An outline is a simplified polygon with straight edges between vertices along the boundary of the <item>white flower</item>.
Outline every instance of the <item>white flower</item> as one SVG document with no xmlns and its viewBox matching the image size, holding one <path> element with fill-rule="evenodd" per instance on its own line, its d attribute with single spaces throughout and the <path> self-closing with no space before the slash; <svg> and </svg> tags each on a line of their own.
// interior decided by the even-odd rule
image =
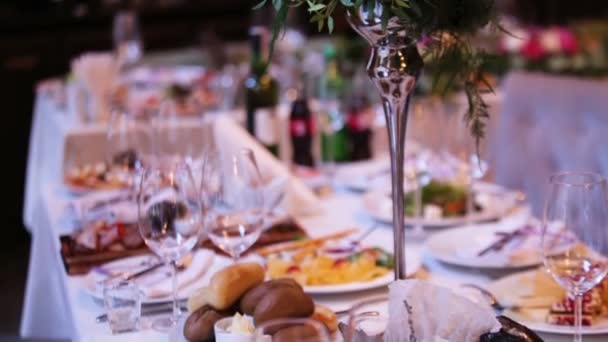
<svg viewBox="0 0 608 342">
<path fill-rule="evenodd" d="M 503 46 L 506 51 L 510 53 L 519 53 L 526 42 L 530 38 L 528 32 L 520 29 L 512 30 L 512 34 L 508 34 L 504 36 L 503 41 Z"/>
<path fill-rule="evenodd" d="M 561 44 L 560 35 L 558 31 L 554 29 L 550 29 L 541 33 L 540 37 L 540 41 L 542 46 L 547 52 L 552 53 L 556 53 L 561 51 Z"/>
</svg>

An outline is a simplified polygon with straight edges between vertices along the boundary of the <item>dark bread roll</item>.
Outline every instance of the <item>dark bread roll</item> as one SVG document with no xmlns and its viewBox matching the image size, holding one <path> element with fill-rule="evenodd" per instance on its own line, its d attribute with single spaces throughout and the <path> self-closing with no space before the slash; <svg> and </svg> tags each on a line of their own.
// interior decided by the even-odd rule
<svg viewBox="0 0 608 342">
<path fill-rule="evenodd" d="M 295 325 L 279 330 L 273 335 L 272 342 L 282 342 L 305 341 L 318 341 L 319 337 L 318 331 L 314 328 L 308 325 Z"/>
<path fill-rule="evenodd" d="M 282 318 L 304 318 L 309 317 L 313 314 L 315 306 L 311 297 L 304 293 L 302 287 L 286 286 L 280 286 L 268 292 L 265 295 L 259 302 L 255 308 L 253 316 L 255 324 L 258 325 L 270 320 Z"/>
<path fill-rule="evenodd" d="M 209 305 L 205 305 L 190 314 L 185 323 L 183 332 L 186 339 L 190 342 L 202 342 L 215 341 L 214 328 L 215 323 L 223 318 L 232 316 L 236 311 L 231 309 L 223 310 L 216 310 Z"/>
<path fill-rule="evenodd" d="M 301 286 L 294 280 L 289 278 L 283 278 L 279 279 L 267 281 L 251 289 L 241 298 L 239 306 L 241 313 L 252 316 L 259 302 L 269 293 L 274 290 L 278 288 L 285 287 L 293 287 L 298 288 L 302 290 Z"/>
</svg>

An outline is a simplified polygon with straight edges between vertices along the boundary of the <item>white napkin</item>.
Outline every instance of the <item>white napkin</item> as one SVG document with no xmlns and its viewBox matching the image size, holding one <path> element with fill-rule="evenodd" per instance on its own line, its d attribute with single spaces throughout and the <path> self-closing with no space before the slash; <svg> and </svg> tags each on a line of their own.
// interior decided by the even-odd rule
<svg viewBox="0 0 608 342">
<path fill-rule="evenodd" d="M 453 342 L 465 342 L 476 341 L 485 333 L 498 331 L 501 326 L 490 307 L 477 304 L 447 288 L 442 287 L 420 280 L 399 280 L 389 286 L 389 322 L 384 337 L 384 342 L 407 342 L 411 341 L 432 342 L 443 339 Z"/>
<path fill-rule="evenodd" d="M 72 61 L 71 66 L 71 70 L 74 77 L 77 81 L 81 82 L 85 89 L 87 90 L 91 100 L 88 114 L 90 119 L 94 121 L 102 121 L 108 118 L 109 101 L 113 87 L 116 85 L 118 77 L 117 66 L 114 56 L 110 53 L 85 53 Z"/>
<path fill-rule="evenodd" d="M 137 204 L 130 194 L 129 190 L 111 190 L 107 191 L 94 191 L 81 197 L 71 200 L 66 208 L 67 214 L 77 221 L 93 221 L 101 219 L 114 220 L 126 223 L 132 223 L 137 222 Z"/>
<path fill-rule="evenodd" d="M 227 117 L 218 117 L 214 124 L 214 132 L 215 144 L 220 153 L 236 153 L 242 148 L 250 148 L 254 153 L 260 169 L 263 175 L 269 175 L 265 178 L 288 178 L 286 193 L 286 207 L 288 212 L 293 215 L 303 215 L 317 213 L 321 210 L 317 196 L 300 180 L 289 173 L 289 169 L 276 158 L 260 144 L 244 129 L 232 119 Z"/>
<path fill-rule="evenodd" d="M 185 288 L 200 280 L 211 267 L 214 260 L 214 253 L 209 250 L 198 250 L 193 256 L 191 263 L 186 269 L 178 273 L 178 291 L 181 291 Z M 168 274 L 167 268 L 162 269 L 147 276 L 141 278 L 136 282 L 147 299 L 151 299 L 165 297 L 171 295 L 172 291 L 172 279 Z"/>
</svg>

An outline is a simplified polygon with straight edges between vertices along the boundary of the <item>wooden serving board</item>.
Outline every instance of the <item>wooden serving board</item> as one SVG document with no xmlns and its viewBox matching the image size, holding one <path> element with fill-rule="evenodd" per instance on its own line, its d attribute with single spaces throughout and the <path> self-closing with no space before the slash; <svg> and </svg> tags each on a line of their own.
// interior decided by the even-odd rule
<svg viewBox="0 0 608 342">
<path fill-rule="evenodd" d="M 117 259 L 144 254 L 152 252 L 146 247 L 116 251 L 88 251 L 79 249 L 74 238 L 70 235 L 65 235 L 60 237 L 61 249 L 61 254 L 66 272 L 70 275 L 75 275 L 86 274 L 91 268 L 111 261 Z M 293 220 L 290 219 L 277 223 L 265 231 L 250 250 L 253 252 L 258 248 L 273 244 L 308 238 L 307 233 Z M 219 253 L 225 254 L 208 240 L 205 240 L 200 243 L 200 247 L 205 248 L 212 249 Z"/>
</svg>

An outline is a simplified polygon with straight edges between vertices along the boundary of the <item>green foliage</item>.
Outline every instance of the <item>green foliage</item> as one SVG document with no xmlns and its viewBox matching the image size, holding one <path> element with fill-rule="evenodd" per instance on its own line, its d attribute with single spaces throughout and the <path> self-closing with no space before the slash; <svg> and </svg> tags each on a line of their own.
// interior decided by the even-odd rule
<svg viewBox="0 0 608 342">
<path fill-rule="evenodd" d="M 471 133 L 479 144 L 484 135 L 485 121 L 488 117 L 488 106 L 483 102 L 481 86 L 485 83 L 482 69 L 487 63 L 485 62 L 486 54 L 473 48 L 467 37 L 491 23 L 500 30 L 495 14 L 494 0 L 272 0 L 272 4 L 277 12 L 270 49 L 272 55 L 275 42 L 285 22 L 289 8 L 306 6 L 310 16 L 310 23 L 316 23 L 320 31 L 326 28 L 331 33 L 334 28 L 333 14 L 339 5 L 348 11 L 353 11 L 364 5 L 373 7 L 377 1 L 382 2 L 384 10 L 381 16 L 383 28 L 387 27 L 390 18 L 396 17 L 400 26 L 416 39 L 424 38 L 431 40 L 424 52 L 425 60 L 433 60 L 433 92 L 446 92 L 450 89 L 457 88 L 465 89 L 469 103 L 469 108 L 465 114 Z M 264 0 L 255 7 L 258 8 L 264 6 L 268 0 Z M 368 12 L 373 16 L 373 11 Z"/>
</svg>

